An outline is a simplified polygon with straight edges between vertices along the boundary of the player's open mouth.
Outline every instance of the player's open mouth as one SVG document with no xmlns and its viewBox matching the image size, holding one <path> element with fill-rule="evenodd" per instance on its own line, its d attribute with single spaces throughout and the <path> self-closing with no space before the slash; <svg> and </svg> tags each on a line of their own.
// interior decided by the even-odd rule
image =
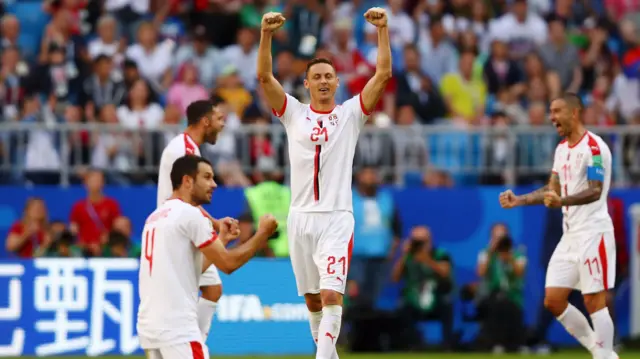
<svg viewBox="0 0 640 359">
<path fill-rule="evenodd" d="M 330 90 L 327 88 L 320 88 L 320 90 L 318 91 L 323 92 L 327 92 Z"/>
</svg>

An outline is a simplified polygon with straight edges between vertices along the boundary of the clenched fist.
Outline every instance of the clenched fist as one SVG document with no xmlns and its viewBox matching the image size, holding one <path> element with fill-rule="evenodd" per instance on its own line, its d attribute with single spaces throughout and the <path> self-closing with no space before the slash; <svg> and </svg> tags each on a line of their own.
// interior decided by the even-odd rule
<svg viewBox="0 0 640 359">
<path fill-rule="evenodd" d="M 368 10 L 364 15 L 365 18 L 368 22 L 377 27 L 383 27 L 387 25 L 388 18 L 385 9 L 378 7 L 373 7 Z"/>
<path fill-rule="evenodd" d="M 269 236 L 273 234 L 276 230 L 278 226 L 278 222 L 277 221 L 273 215 L 268 214 L 263 216 L 262 216 L 259 221 L 258 230 L 263 232 L 269 235 Z"/>
<path fill-rule="evenodd" d="M 549 208 L 558 208 L 562 207 L 562 203 L 561 198 L 555 191 L 551 190 L 544 193 L 544 205 Z"/>
<path fill-rule="evenodd" d="M 502 208 L 508 209 L 513 208 L 519 205 L 519 202 L 516 195 L 510 190 L 501 193 L 499 197 L 500 204 Z"/>
<path fill-rule="evenodd" d="M 263 15 L 261 25 L 262 31 L 266 31 L 273 32 L 275 31 L 284 25 L 286 19 L 281 13 L 273 12 L 269 12 Z"/>
</svg>

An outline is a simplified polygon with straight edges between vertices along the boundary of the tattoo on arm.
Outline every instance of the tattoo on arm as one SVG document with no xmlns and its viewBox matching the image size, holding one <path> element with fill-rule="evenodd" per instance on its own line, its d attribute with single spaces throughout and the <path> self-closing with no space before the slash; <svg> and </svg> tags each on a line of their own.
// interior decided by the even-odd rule
<svg viewBox="0 0 640 359">
<path fill-rule="evenodd" d="M 562 198 L 562 206 L 571 206 L 584 205 L 589 204 L 596 201 L 600 199 L 602 192 L 603 186 L 603 182 L 599 181 L 589 180 L 588 183 L 589 187 L 583 191 L 573 195 Z"/>
<path fill-rule="evenodd" d="M 520 199 L 523 205 L 539 205 L 544 203 L 544 194 L 550 190 L 553 190 L 560 195 L 560 185 L 559 178 L 557 173 L 553 172 L 550 177 L 548 184 L 537 190 L 524 195 L 520 196 Z"/>
</svg>

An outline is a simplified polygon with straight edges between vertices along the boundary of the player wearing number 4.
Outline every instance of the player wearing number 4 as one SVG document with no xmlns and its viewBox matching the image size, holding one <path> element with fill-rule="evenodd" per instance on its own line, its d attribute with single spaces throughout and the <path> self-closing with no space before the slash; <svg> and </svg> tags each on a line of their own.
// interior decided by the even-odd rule
<svg viewBox="0 0 640 359">
<path fill-rule="evenodd" d="M 232 233 L 234 224 L 230 218 L 218 222 L 221 233 L 217 234 L 210 219 L 201 210 L 199 206 L 210 203 L 213 190 L 216 186 L 211 164 L 202 157 L 187 155 L 175 160 L 170 173 L 173 195 L 160 206 L 147 218 L 143 232 L 143 250 L 141 254 L 139 274 L 139 290 L 140 302 L 137 321 L 137 329 L 141 346 L 145 350 L 148 359 L 177 359 L 210 358 L 199 327 L 198 316 L 198 293 L 202 275 L 211 264 L 226 273 L 231 273 L 243 265 L 261 249 L 277 228 L 277 221 L 269 214 L 260 219 L 258 231 L 250 240 L 228 251 L 223 244 L 238 234 Z"/>
<path fill-rule="evenodd" d="M 616 252 L 612 221 L 607 208 L 607 197 L 611 182 L 612 156 L 607 144 L 598 136 L 586 130 L 580 121 L 584 105 L 576 95 L 566 94 L 552 102 L 550 107 L 551 119 L 559 134 L 565 138 L 556 148 L 552 173 L 549 182 L 545 187 L 525 195 L 517 196 L 510 190 L 500 194 L 500 203 L 503 208 L 512 208 L 517 206 L 543 204 L 550 208 L 562 208 L 564 233 L 548 264 L 545 288 L 545 306 L 580 343 L 591 352 L 594 359 L 617 359 L 617 355 L 613 350 L 614 326 L 606 305 L 606 291 L 615 285 Z M 591 316 L 593 329 L 589 325 L 587 320 L 578 309 L 568 303 L 568 296 L 573 289 L 581 290 L 586 307 Z"/>
<path fill-rule="evenodd" d="M 272 73 L 271 41 L 274 32 L 284 25 L 285 19 L 280 13 L 268 13 L 263 16 L 257 67 L 258 80 L 269 104 L 286 129 L 291 170 L 291 202 L 288 223 L 289 250 L 299 295 L 304 295 L 310 314 L 311 333 L 318 346 L 316 358 L 337 358 L 335 347 L 341 324 L 343 294 L 347 277 L 354 225 L 352 210 L 352 172 L 354 152 L 359 134 L 379 99 L 392 73 L 390 48 L 386 11 L 380 8 L 371 8 L 364 15 L 365 19 L 378 28 L 378 54 L 375 74 L 360 93 L 338 106 L 335 102 L 335 93 L 339 83 L 335 69 L 330 60 L 319 58 L 308 62 L 304 87 L 310 91 L 311 104 L 303 104 L 285 92 Z"/>
</svg>

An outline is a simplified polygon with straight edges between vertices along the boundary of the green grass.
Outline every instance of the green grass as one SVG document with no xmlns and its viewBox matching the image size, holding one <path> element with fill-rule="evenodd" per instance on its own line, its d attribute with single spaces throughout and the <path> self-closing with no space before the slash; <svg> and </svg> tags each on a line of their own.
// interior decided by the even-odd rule
<svg viewBox="0 0 640 359">
<path fill-rule="evenodd" d="M 546 355 L 542 355 L 532 354 L 528 355 L 514 354 L 507 354 L 497 355 L 482 353 L 475 353 L 471 354 L 463 353 L 437 353 L 393 354 L 350 354 L 346 353 L 339 356 L 342 359 L 423 359 L 427 358 L 464 359 L 484 359 L 488 358 L 505 359 L 547 358 L 548 359 L 588 359 L 592 356 L 585 351 L 563 351 L 563 352 Z M 225 357 L 215 356 L 214 359 L 250 359 L 263 358 L 267 359 L 276 357 L 236 356 Z M 620 359 L 640 359 L 640 352 L 625 352 L 620 355 Z M 102 359 L 132 359 L 137 358 L 142 359 L 145 357 L 108 356 L 110 357 L 98 357 Z M 278 359 L 308 359 L 314 356 L 287 356 L 285 357 L 277 357 Z M 48 359 L 71 359 L 75 357 L 56 357 Z M 21 359 L 29 359 L 26 357 L 21 357 Z M 8 358 L 11 359 L 19 359 L 17 358 Z"/>
</svg>

